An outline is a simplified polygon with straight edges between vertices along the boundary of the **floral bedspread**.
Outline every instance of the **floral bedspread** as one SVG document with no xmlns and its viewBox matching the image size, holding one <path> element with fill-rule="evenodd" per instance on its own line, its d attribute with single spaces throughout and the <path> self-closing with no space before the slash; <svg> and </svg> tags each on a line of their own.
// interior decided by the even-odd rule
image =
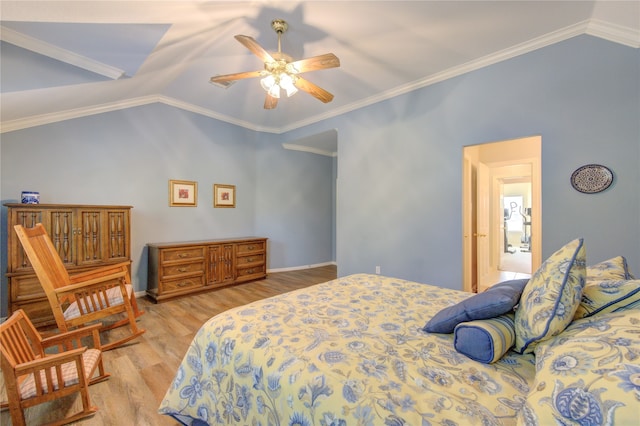
<svg viewBox="0 0 640 426">
<path fill-rule="evenodd" d="M 340 426 L 349 425 L 490 425 L 513 424 L 534 380 L 535 366 L 533 354 L 521 355 L 510 352 L 495 364 L 482 364 L 471 360 L 453 349 L 453 335 L 428 334 L 420 330 L 428 319 L 442 308 L 470 296 L 466 293 L 377 275 L 357 274 L 232 309 L 213 318 L 203 325 L 193 340 L 159 409 L 160 413 L 169 415 L 186 425 L 211 424 Z"/>
<path fill-rule="evenodd" d="M 635 426 L 640 425 L 640 305 L 627 309 L 576 320 L 561 334 L 538 345 L 535 350 L 536 362 L 536 377 L 525 405 L 518 416 L 518 425 L 536 426 L 557 425 L 606 425 Z"/>
</svg>

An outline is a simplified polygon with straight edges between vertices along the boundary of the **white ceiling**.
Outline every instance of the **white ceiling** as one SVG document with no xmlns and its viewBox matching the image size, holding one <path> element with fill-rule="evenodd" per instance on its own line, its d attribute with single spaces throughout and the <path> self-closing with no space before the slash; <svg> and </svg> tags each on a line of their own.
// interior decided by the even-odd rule
<svg viewBox="0 0 640 426">
<path fill-rule="evenodd" d="M 280 133 L 411 91 L 581 34 L 589 34 L 636 48 L 640 47 L 640 1 L 324 1 L 302 2 L 262 1 L 21 1 L 2 0 L 0 4 L 2 51 L 1 110 L 2 132 L 138 105 L 159 102 L 260 131 Z M 332 103 L 325 104 L 303 92 L 281 100 L 275 110 L 263 110 L 264 92 L 257 79 L 240 80 L 226 89 L 208 83 L 212 75 L 263 69 L 261 61 L 232 37 L 238 33 L 253 37 L 268 51 L 277 51 L 277 36 L 269 25 L 274 18 L 285 18 L 290 28 L 282 37 L 282 50 L 296 59 L 332 52 L 339 57 L 342 67 L 306 73 L 303 77 L 336 95 Z"/>
</svg>

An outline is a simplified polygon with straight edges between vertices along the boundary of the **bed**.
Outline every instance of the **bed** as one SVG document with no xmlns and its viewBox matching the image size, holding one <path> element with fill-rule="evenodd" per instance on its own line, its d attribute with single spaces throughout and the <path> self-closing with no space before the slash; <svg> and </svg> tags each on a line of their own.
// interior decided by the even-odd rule
<svg viewBox="0 0 640 426">
<path fill-rule="evenodd" d="M 483 296 L 379 275 L 355 274 L 235 308 L 209 319 L 196 334 L 158 410 L 185 425 L 218 424 L 267 425 L 413 425 L 606 424 L 637 424 L 640 399 L 640 281 L 634 280 L 619 257 L 590 268 L 601 280 L 587 280 L 587 268 L 577 252 L 585 250 L 580 239 L 580 248 L 571 247 L 545 263 L 519 290 L 516 302 L 502 314 L 474 313 L 465 305 L 463 321 L 456 324 L 452 333 L 425 332 L 434 317 L 458 308 Z M 554 297 L 530 284 L 543 280 L 546 288 L 553 276 L 563 281 Z M 541 311 L 539 301 L 555 297 L 551 310 Z M 577 298 L 577 307 L 560 312 L 561 304 Z M 570 320 L 557 332 L 557 319 L 569 316 Z M 479 348 L 492 353 L 489 357 L 472 353 Z M 583 297 L 588 286 L 601 288 Z M 543 339 L 536 327 L 545 322 Z"/>
</svg>

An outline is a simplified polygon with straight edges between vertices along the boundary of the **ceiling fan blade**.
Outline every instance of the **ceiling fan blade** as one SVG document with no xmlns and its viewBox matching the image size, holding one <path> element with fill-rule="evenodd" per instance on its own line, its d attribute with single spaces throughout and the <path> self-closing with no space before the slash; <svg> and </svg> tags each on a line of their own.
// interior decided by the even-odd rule
<svg viewBox="0 0 640 426">
<path fill-rule="evenodd" d="M 318 70 L 330 68 L 339 67 L 340 63 L 339 58 L 332 53 L 321 55 L 313 57 L 292 62 L 287 67 L 292 67 L 299 73 Z"/>
<path fill-rule="evenodd" d="M 279 99 L 272 96 L 267 93 L 266 96 L 264 104 L 264 109 L 272 109 L 276 108 Z"/>
<path fill-rule="evenodd" d="M 249 72 L 244 72 L 231 74 L 221 75 L 214 76 L 210 78 L 210 83 L 221 83 L 243 79 L 250 78 L 258 77 L 262 76 L 262 71 L 251 71 Z"/>
<path fill-rule="evenodd" d="M 310 94 L 325 103 L 331 102 L 334 97 L 332 94 L 318 86 L 298 76 L 294 84 L 298 88 Z"/>
<path fill-rule="evenodd" d="M 274 62 L 273 58 L 256 40 L 249 36 L 241 35 L 236 35 L 235 38 L 248 49 L 257 56 L 264 62 Z"/>
</svg>

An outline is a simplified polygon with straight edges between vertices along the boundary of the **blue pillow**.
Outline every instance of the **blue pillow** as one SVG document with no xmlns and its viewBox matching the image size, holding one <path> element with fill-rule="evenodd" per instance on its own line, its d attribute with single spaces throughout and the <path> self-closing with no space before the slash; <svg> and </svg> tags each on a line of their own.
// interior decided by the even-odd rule
<svg viewBox="0 0 640 426">
<path fill-rule="evenodd" d="M 470 297 L 455 305 L 446 308 L 437 313 L 423 328 L 423 331 L 433 333 L 453 333 L 455 328 L 459 323 L 496 317 L 510 312 L 518 303 L 523 290 L 529 280 L 527 279 L 512 280 L 505 281 L 492 286 L 486 291 Z"/>
<path fill-rule="evenodd" d="M 496 362 L 514 345 L 516 338 L 514 320 L 514 314 L 511 313 L 494 318 L 461 323 L 455 327 L 454 336 L 454 346 L 456 350 L 472 359 L 486 364 Z"/>
</svg>

